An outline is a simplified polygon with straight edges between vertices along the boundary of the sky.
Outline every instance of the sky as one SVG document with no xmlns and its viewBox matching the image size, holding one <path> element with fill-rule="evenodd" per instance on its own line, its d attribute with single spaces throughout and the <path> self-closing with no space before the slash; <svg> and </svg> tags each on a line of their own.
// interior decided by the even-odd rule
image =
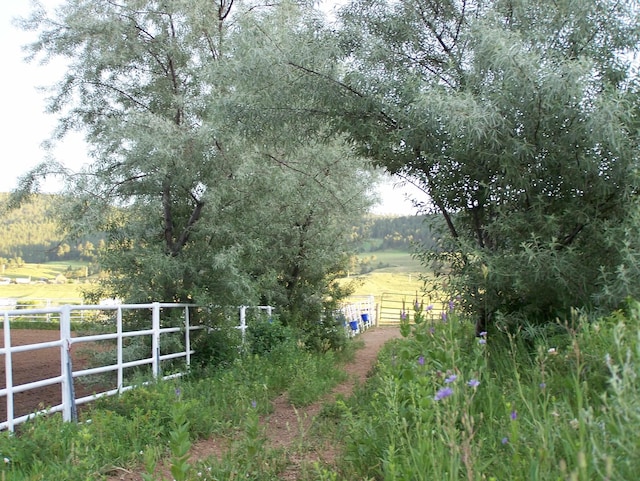
<svg viewBox="0 0 640 481">
<path fill-rule="evenodd" d="M 54 84 L 63 75 L 64 67 L 60 62 L 41 66 L 38 62 L 25 63 L 21 46 L 35 40 L 34 33 L 21 31 L 12 24 L 12 17 L 27 16 L 30 11 L 30 0 L 5 0 L 0 3 L 0 53 L 3 60 L 3 73 L 0 77 L 0 103 L 2 110 L 0 117 L 0 192 L 8 192 L 15 188 L 20 176 L 46 159 L 48 154 L 42 147 L 42 143 L 50 138 L 56 124 L 56 117 L 45 112 L 47 94 L 39 88 Z M 424 194 L 412 186 L 400 186 L 398 181 L 386 176 L 384 183 L 371 187 L 377 190 L 382 202 L 372 210 L 377 214 L 412 215 L 416 212 L 407 196 L 424 200 Z M 86 147 L 79 134 L 72 134 L 56 146 L 52 153 L 56 160 L 72 170 L 78 170 L 89 161 Z M 45 191 L 54 192 L 59 188 L 55 178 L 43 185 Z M 49 5 L 60 2 L 58 0 L 41 0 L 45 4 Z"/>
</svg>

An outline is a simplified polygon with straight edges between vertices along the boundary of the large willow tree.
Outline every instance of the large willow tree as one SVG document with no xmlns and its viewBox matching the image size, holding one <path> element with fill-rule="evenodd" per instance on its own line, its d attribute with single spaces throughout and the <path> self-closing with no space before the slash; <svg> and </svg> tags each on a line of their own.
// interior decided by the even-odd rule
<svg viewBox="0 0 640 481">
<path fill-rule="evenodd" d="M 267 65 L 248 82 L 241 67 L 251 62 L 252 50 L 242 48 L 248 36 L 261 35 L 276 39 L 281 33 L 269 30 L 274 18 L 291 27 L 304 24 L 307 8 L 285 3 L 280 6 L 238 1 L 67 0 L 53 13 L 38 8 L 23 26 L 38 33 L 38 40 L 29 46 L 34 57 L 65 57 L 70 64 L 67 73 L 54 88 L 49 109 L 60 118 L 59 136 L 74 128 L 84 132 L 94 160 L 84 174 L 68 177 L 71 202 L 64 223 L 70 231 L 98 231 L 108 233 L 107 248 L 100 253 L 101 264 L 110 274 L 103 282 L 104 292 L 134 301 L 163 300 L 223 304 L 275 302 L 282 308 L 304 313 L 326 300 L 329 282 L 343 266 L 349 233 L 343 228 L 370 205 L 365 185 L 371 180 L 363 164 L 342 140 L 323 136 L 320 126 L 308 130 L 299 124 L 283 125 L 267 116 L 255 116 L 241 105 L 272 83 L 288 84 L 288 77 L 276 78 Z M 24 189 L 32 186 L 37 177 L 58 167 L 45 164 L 25 177 Z"/>
<path fill-rule="evenodd" d="M 478 319 L 479 331 L 493 318 L 546 322 L 567 314 L 570 307 L 598 306 L 611 307 L 628 295 L 640 295 L 638 190 L 639 132 L 639 86 L 638 67 L 640 10 L 636 1 L 588 0 L 533 1 L 529 0 L 422 0 L 392 1 L 354 0 L 342 10 L 340 31 L 346 68 L 340 104 L 334 107 L 342 126 L 377 163 L 418 183 L 432 200 L 425 208 L 441 214 L 443 233 L 441 249 L 436 255 L 425 251 L 423 257 L 450 274 L 447 286 Z"/>
</svg>

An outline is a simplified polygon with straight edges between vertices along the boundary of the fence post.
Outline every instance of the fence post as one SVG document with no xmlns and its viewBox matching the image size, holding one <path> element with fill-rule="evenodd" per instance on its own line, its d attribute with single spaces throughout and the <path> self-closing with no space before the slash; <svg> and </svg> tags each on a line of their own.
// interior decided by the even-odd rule
<svg viewBox="0 0 640 481">
<path fill-rule="evenodd" d="M 5 313 L 4 318 L 4 338 L 5 360 L 5 384 L 7 391 L 7 396 L 6 400 L 7 406 L 7 416 L 8 428 L 12 433 L 14 430 L 14 407 L 13 384 L 12 358 L 11 345 L 10 325 L 8 313 Z"/>
<path fill-rule="evenodd" d="M 71 309 L 69 305 L 63 305 L 60 311 L 60 339 L 62 342 L 60 349 L 61 357 L 61 373 L 62 377 L 61 388 L 63 421 L 77 421 L 77 415 L 75 403 L 75 398 L 71 354 L 71 334 L 70 315 Z"/>
<path fill-rule="evenodd" d="M 189 306 L 185 306 L 184 319 L 185 325 L 185 342 L 186 360 L 186 364 L 188 370 L 190 366 L 190 349 L 191 351 L 190 344 L 190 315 Z"/>
<path fill-rule="evenodd" d="M 160 305 L 158 302 L 154 302 L 152 306 L 152 369 L 154 378 L 158 377 L 160 370 L 160 338 Z"/>
<path fill-rule="evenodd" d="M 123 363 L 123 330 L 122 311 L 122 307 L 118 305 L 116 316 L 116 323 L 117 345 L 117 362 L 118 366 L 117 373 L 117 386 L 118 390 L 122 390 L 124 382 Z"/>
<path fill-rule="evenodd" d="M 246 312 L 247 306 L 241 306 L 240 309 L 240 325 L 242 342 L 244 343 L 245 341 L 246 321 Z"/>
</svg>

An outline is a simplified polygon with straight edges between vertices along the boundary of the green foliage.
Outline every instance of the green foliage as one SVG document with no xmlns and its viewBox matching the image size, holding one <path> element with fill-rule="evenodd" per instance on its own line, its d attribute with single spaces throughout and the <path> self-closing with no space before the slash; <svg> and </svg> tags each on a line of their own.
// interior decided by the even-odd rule
<svg viewBox="0 0 640 481">
<path fill-rule="evenodd" d="M 65 234 L 58 222 L 57 212 L 63 200 L 59 195 L 42 194 L 31 196 L 28 202 L 23 203 L 19 208 L 9 209 L 10 196 L 6 193 L 0 193 L 0 217 L 4 225 L 3 235 L 0 239 L 0 265 L 21 267 L 25 263 L 44 263 L 57 260 L 68 260 L 90 262 L 95 260 L 95 245 L 100 243 L 100 236 L 70 240 L 65 238 Z"/>
<path fill-rule="evenodd" d="M 286 343 L 295 344 L 296 340 L 296 331 L 289 327 L 285 326 L 277 319 L 260 319 L 250 323 L 246 331 L 246 349 L 252 355 L 264 355 Z"/>
<path fill-rule="evenodd" d="M 637 125 L 638 71 L 629 60 L 639 51 L 638 11 L 633 2 L 602 0 L 560 1 L 541 9 L 534 1 L 456 2 L 353 0 L 342 9 L 340 39 L 347 65 L 333 107 L 339 124 L 377 164 L 414 180 L 432 199 L 425 209 L 442 217 L 433 230 L 442 236 L 438 254 L 433 255 L 429 246 L 424 246 L 422 260 L 441 272 L 449 293 L 462 295 L 465 308 L 477 315 L 480 331 L 499 314 L 511 317 L 515 330 L 524 317 L 531 323 L 553 322 L 557 316 L 568 319 L 570 307 L 600 306 L 609 311 L 623 297 L 638 294 L 637 250 L 638 130 Z M 314 68 L 318 80 L 325 73 Z M 326 88 L 335 92 L 337 87 L 328 83 Z"/>
</svg>

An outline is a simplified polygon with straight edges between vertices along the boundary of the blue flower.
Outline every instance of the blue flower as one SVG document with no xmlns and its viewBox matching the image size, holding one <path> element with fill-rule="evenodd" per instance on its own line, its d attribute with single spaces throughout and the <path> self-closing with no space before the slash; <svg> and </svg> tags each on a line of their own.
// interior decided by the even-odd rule
<svg viewBox="0 0 640 481">
<path fill-rule="evenodd" d="M 453 374 L 446 378 L 444 382 L 448 384 L 453 382 L 457 379 L 457 375 Z"/>
<path fill-rule="evenodd" d="M 508 437 L 503 437 L 501 441 L 502 444 L 504 445 L 508 443 L 509 441 Z"/>
<path fill-rule="evenodd" d="M 510 416 L 511 420 L 513 421 L 517 420 L 518 417 L 517 412 L 516 410 L 512 410 Z"/>
<path fill-rule="evenodd" d="M 453 391 L 450 387 L 446 387 L 439 390 L 434 397 L 434 401 L 439 401 L 452 395 Z"/>
<path fill-rule="evenodd" d="M 477 379 L 472 379 L 467 382 L 467 385 L 473 388 L 477 387 L 480 383 Z"/>
<path fill-rule="evenodd" d="M 418 359 L 418 363 L 422 366 L 423 364 L 424 366 L 425 360 L 424 356 L 420 356 Z"/>
</svg>

